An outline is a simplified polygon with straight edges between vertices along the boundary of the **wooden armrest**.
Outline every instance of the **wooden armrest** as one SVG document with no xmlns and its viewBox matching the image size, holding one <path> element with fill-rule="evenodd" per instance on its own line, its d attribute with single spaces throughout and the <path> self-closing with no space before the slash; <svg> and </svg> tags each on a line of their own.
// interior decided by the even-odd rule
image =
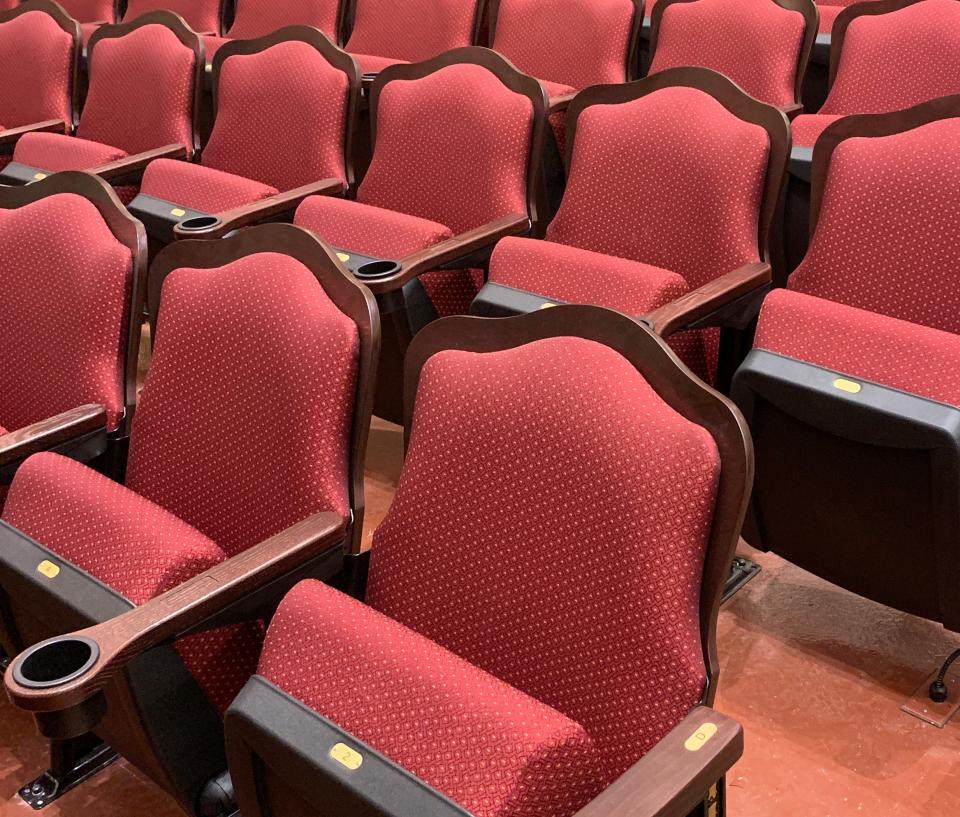
<svg viewBox="0 0 960 817">
<path fill-rule="evenodd" d="M 6 688 L 11 701 L 20 708 L 37 713 L 54 713 L 80 706 L 99 692 L 135 656 L 199 624 L 223 608 L 302 565 L 307 561 L 344 540 L 346 524 L 336 513 L 326 512 L 313 515 L 120 616 L 77 632 L 43 642 L 14 659 L 5 677 Z M 39 689 L 19 684 L 14 675 L 23 667 L 25 657 L 59 641 L 77 637 L 89 639 L 99 648 L 96 662 L 80 676 L 63 684 Z"/>
<path fill-rule="evenodd" d="M 765 262 L 753 262 L 725 274 L 689 293 L 641 317 L 655 333 L 663 337 L 686 327 L 727 304 L 769 283 L 772 279 L 771 266 Z"/>
<path fill-rule="evenodd" d="M 153 161 L 160 158 L 179 159 L 186 158 L 187 150 L 183 144 L 172 144 L 146 151 L 92 168 L 86 172 L 97 175 L 107 181 L 135 174 L 140 174 Z"/>
<path fill-rule="evenodd" d="M 62 120 L 57 119 L 53 120 L 47 120 L 40 122 L 0 131 L 0 146 L 13 146 L 24 134 L 37 132 L 66 133 L 67 129 L 67 124 Z"/>
<path fill-rule="evenodd" d="M 686 817 L 739 758 L 743 751 L 743 728 L 734 720 L 706 706 L 698 706 L 639 761 L 573 817 Z"/>
<path fill-rule="evenodd" d="M 6 433 L 0 437 L 0 467 L 4 467 L 37 452 L 50 449 L 68 440 L 76 438 L 100 429 L 106 430 L 106 411 L 102 406 L 95 404 L 87 404 L 70 410 L 20 429 Z"/>
<path fill-rule="evenodd" d="M 570 103 L 576 96 L 576 92 L 565 94 L 549 98 L 548 116 L 566 110 Z"/>
<path fill-rule="evenodd" d="M 800 102 L 782 106 L 779 109 L 787 116 L 789 120 L 793 120 L 797 116 L 803 113 L 804 109 L 804 105 Z"/>
<path fill-rule="evenodd" d="M 190 230 L 182 229 L 180 224 L 175 225 L 173 230 L 175 239 L 190 239 L 194 238 L 215 239 L 242 227 L 247 226 L 295 209 L 305 198 L 315 195 L 339 195 L 347 188 L 341 179 L 329 178 L 286 191 L 215 214 L 218 221 L 207 228 L 200 230 Z"/>
<path fill-rule="evenodd" d="M 397 289 L 420 274 L 433 270 L 452 261 L 456 261 L 480 250 L 495 245 L 500 239 L 508 236 L 525 234 L 531 227 L 527 214 L 511 214 L 428 247 L 400 259 L 400 269 L 395 275 L 375 280 L 365 280 L 364 283 L 376 294 Z"/>
</svg>

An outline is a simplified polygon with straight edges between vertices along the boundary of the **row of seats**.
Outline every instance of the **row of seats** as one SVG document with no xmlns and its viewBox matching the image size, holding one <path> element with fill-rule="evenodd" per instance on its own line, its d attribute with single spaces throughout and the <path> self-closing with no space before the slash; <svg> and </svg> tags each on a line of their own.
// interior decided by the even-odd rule
<svg viewBox="0 0 960 817">
<path fill-rule="evenodd" d="M 261 225 L 220 240 L 176 242 L 158 254 L 146 275 L 146 235 L 102 179 L 67 171 L 25 187 L 0 189 L 0 356 L 9 375 L 0 394 L 0 463 L 9 486 L 0 525 L 0 640 L 13 661 L 7 687 L 19 704 L 65 674 L 78 644 L 89 649 L 74 666 L 90 685 L 76 700 L 103 695 L 103 706 L 54 707 L 43 719 L 60 750 L 89 727 L 171 794 L 189 815 L 230 814 L 234 793 L 244 814 L 324 815 L 333 801 L 348 815 L 373 800 L 386 815 L 568 816 L 584 806 L 608 815 L 601 792 L 612 784 L 635 786 L 665 763 L 673 780 L 648 799 L 649 813 L 685 815 L 709 793 L 743 748 L 738 725 L 708 708 L 716 689 L 715 614 L 745 507 L 750 466 L 745 432 L 732 405 L 684 371 L 651 331 L 625 316 L 590 307 L 563 307 L 504 322 L 452 317 L 420 332 L 406 360 L 412 407 L 404 469 L 392 508 L 362 556 L 363 469 L 381 320 L 372 296 L 312 234 L 290 225 Z M 154 352 L 139 396 L 136 384 L 140 316 L 147 301 Z M 707 725 L 716 732 L 702 755 L 682 748 Z M 101 621 L 82 637 L 43 641 Z"/>
<path fill-rule="evenodd" d="M 217 117 L 201 152 L 194 127 L 204 65 L 199 37 L 165 11 L 92 34 L 88 47 L 89 91 L 75 136 L 61 119 L 12 136 L 0 203 L 8 331 L 0 357 L 17 371 L 0 412 L 0 473 L 11 485 L 0 528 L 0 632 L 10 657 L 46 638 L 106 621 L 83 636 L 29 650 L 14 661 L 7 690 L 59 742 L 92 728 L 195 814 L 212 813 L 228 764 L 244 814 L 320 815 L 334 801 L 359 814 L 384 790 L 389 814 L 611 815 L 628 791 L 632 808 L 647 776 L 673 769 L 648 811 L 684 815 L 704 801 L 739 751 L 738 728 L 708 710 L 716 684 L 715 615 L 751 484 L 750 429 L 758 471 L 744 537 L 867 596 L 960 629 L 956 552 L 960 529 L 960 403 L 955 312 L 960 98 L 925 72 L 956 39 L 956 0 L 925 0 L 851 13 L 833 85 L 863 55 L 849 89 L 874 82 L 877 46 L 906 20 L 929 64 L 902 79 L 911 92 L 826 123 L 807 153 L 783 110 L 750 97 L 729 79 L 701 67 L 668 67 L 634 83 L 594 85 L 551 107 L 549 89 L 489 49 L 461 48 L 418 63 L 386 65 L 373 81 L 322 33 L 301 28 L 221 46 L 211 67 Z M 369 572 L 360 551 L 363 455 L 371 404 L 379 415 L 407 418 L 408 455 L 394 506 L 375 536 Z M 767 242 L 804 196 L 811 234 L 789 279 L 775 282 Z M 156 352 L 139 400 L 134 377 L 142 302 L 148 300 Z M 550 133 L 565 147 L 566 176 L 555 212 L 546 203 Z M 168 73 L 148 78 L 157 123 L 116 101 L 141 99 L 147 56 Z M 61 362 L 38 347 L 65 326 L 74 332 Z M 720 734 L 704 756 L 689 750 L 708 737 L 705 720 Z M 376 401 L 406 384 L 407 405 Z M 702 381 L 730 390 L 743 415 Z M 355 133 L 368 134 L 370 156 L 353 147 Z M 501 320 L 434 317 L 469 311 Z M 117 148 L 112 132 L 144 140 Z M 76 680 L 62 673 L 79 656 Z"/>
</svg>

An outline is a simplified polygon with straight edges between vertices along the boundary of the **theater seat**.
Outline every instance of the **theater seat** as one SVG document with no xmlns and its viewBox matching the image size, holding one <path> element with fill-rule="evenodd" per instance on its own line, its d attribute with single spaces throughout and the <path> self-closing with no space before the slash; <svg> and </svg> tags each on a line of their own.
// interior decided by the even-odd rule
<svg viewBox="0 0 960 817">
<path fill-rule="evenodd" d="M 485 5 L 477 0 L 357 0 L 352 5 L 352 19 L 347 22 L 349 33 L 345 47 L 358 61 L 364 74 L 376 74 L 390 65 L 427 60 L 449 50 L 477 44 Z"/>
<path fill-rule="evenodd" d="M 256 40 L 234 41 L 220 49 L 214 61 L 212 77 L 217 103 L 214 125 L 197 166 L 164 158 L 150 163 L 144 173 L 139 195 L 130 204 L 131 212 L 143 220 L 152 238 L 161 246 L 177 237 L 214 238 L 246 225 L 292 213 L 302 199 L 313 194 L 342 193 L 353 180 L 347 137 L 355 121 L 360 91 L 360 74 L 354 61 L 319 32 L 305 26 L 293 26 Z"/>
<path fill-rule="evenodd" d="M 546 105 L 545 92 L 537 81 L 520 73 L 494 51 L 464 47 L 423 63 L 391 66 L 379 75 L 370 92 L 371 122 L 375 132 L 373 157 L 353 201 L 304 200 L 295 214 L 294 223 L 309 229 L 344 253 L 352 269 L 365 276 L 368 263 L 388 262 L 379 273 L 365 279 L 381 300 L 381 309 L 396 314 L 384 343 L 383 373 L 378 390 L 376 414 L 389 420 L 402 418 L 400 374 L 404 350 L 419 328 L 437 316 L 466 312 L 480 287 L 489 251 L 501 236 L 529 232 L 535 208 L 532 175 L 539 164 Z"/>
<path fill-rule="evenodd" d="M 496 322 L 454 317 L 429 325 L 410 346 L 406 375 L 414 396 L 406 430 L 407 452 L 396 496 L 373 540 L 365 593 L 361 601 L 311 581 L 293 588 L 270 623 L 258 671 L 225 715 L 231 774 L 243 813 L 321 815 L 335 801 L 342 813 L 424 814 L 528 817 L 610 814 L 595 797 L 625 774 L 647 780 L 641 766 L 663 741 L 709 695 L 711 670 L 704 658 L 715 635 L 701 611 L 715 604 L 728 563 L 744 498 L 746 447 L 729 405 L 681 370 L 652 333 L 629 318 L 596 308 L 567 306 Z M 649 813 L 687 815 L 713 783 L 683 775 L 690 800 Z M 339 771 L 333 745 L 359 775 Z M 685 759 L 678 752 L 671 769 L 683 769 Z M 583 548 L 584 536 L 605 546 Z"/>
<path fill-rule="evenodd" d="M 813 46 L 817 28 L 817 12 L 813 0 L 784 4 L 774 0 L 660 0 L 654 10 L 651 23 L 651 62 L 649 75 L 670 67 L 701 66 L 725 75 L 756 99 L 780 108 L 791 117 L 803 111 L 800 96 L 803 74 Z"/>
<path fill-rule="evenodd" d="M 735 301 L 757 300 L 770 278 L 770 267 L 764 262 L 766 238 L 782 182 L 789 140 L 785 115 L 748 97 L 728 80 L 706 69 L 670 69 L 626 86 L 598 86 L 579 93 L 569 108 L 572 137 L 569 180 L 560 208 L 545 232 L 548 249 L 532 239 L 513 239 L 498 246 L 491 257 L 489 279 L 472 305 L 473 314 L 499 316 L 532 311 L 557 302 L 587 302 L 645 317 L 665 336 L 679 333 L 670 341 L 692 369 L 708 381 L 716 378 L 720 342 L 716 330 L 691 325 Z M 693 303 L 699 288 L 708 297 L 689 314 L 683 305 Z"/>
<path fill-rule="evenodd" d="M 500 0 L 496 7 L 496 18 L 492 22 L 492 48 L 505 56 L 522 71 L 541 80 L 547 89 L 550 100 L 550 120 L 561 157 L 565 152 L 564 112 L 571 95 L 590 85 L 630 81 L 636 77 L 636 49 L 643 12 L 641 0 L 516 0 Z"/>
<path fill-rule="evenodd" d="M 33 451 L 54 450 L 105 469 L 127 431 L 135 394 L 139 324 L 135 317 L 142 309 L 146 257 L 142 227 L 129 217 L 103 182 L 86 174 L 67 173 L 55 180 L 45 180 L 20 188 L 0 188 L 0 357 L 4 362 L 4 386 L 0 394 L 0 491 L 4 492 L 23 459 Z"/>
<path fill-rule="evenodd" d="M 312 27 L 320 30 L 334 43 L 339 43 L 341 4 L 340 0 L 240 0 L 234 4 L 235 10 L 232 24 L 222 37 L 205 35 L 204 40 L 207 62 L 211 64 L 218 49 L 228 42 L 237 39 L 255 39 L 266 36 L 282 28 L 295 25 Z"/>
<path fill-rule="evenodd" d="M 792 125 L 794 138 L 784 215 L 784 253 L 787 271 L 794 269 L 804 256 L 809 238 L 810 181 L 814 146 L 825 129 L 840 117 L 859 114 L 890 112 L 907 108 L 927 100 L 960 92 L 960 7 L 950 0 L 903 0 L 899 2 L 865 2 L 848 7 L 839 18 L 832 37 L 829 94 L 819 111 L 797 117 Z"/>
<path fill-rule="evenodd" d="M 155 12 L 130 23 L 101 27 L 91 40 L 87 50 L 98 57 L 89 63 L 90 85 L 75 137 L 59 133 L 28 133 L 17 142 L 12 161 L 0 174 L 0 181 L 7 184 L 24 184 L 48 174 L 64 170 L 90 170 L 115 183 L 123 200 L 128 202 L 135 195 L 140 175 L 150 159 L 162 157 L 190 158 L 195 148 L 196 87 L 202 72 L 202 47 L 197 35 L 190 31 L 179 18 L 168 12 Z"/>
<path fill-rule="evenodd" d="M 79 22 L 84 33 L 83 42 L 86 43 L 88 39 L 88 32 L 91 33 L 102 24 L 112 24 L 118 22 L 120 18 L 117 0 L 62 0 L 62 3 L 58 1 L 62 8 L 74 19 Z"/>
<path fill-rule="evenodd" d="M 960 166 L 960 98 L 954 95 L 890 114 L 849 117 L 831 124 L 818 141 L 812 196 L 813 235 L 807 255 L 788 280 L 787 289 L 768 294 L 761 312 L 753 350 L 735 377 L 733 394 L 751 424 L 757 450 L 757 478 L 746 538 L 843 587 L 880 602 L 960 630 L 960 608 L 954 590 L 960 543 L 960 433 L 960 319 L 960 299 L 953 277 L 958 264 L 957 224 L 953 214 L 960 196 L 954 165 Z"/>
<path fill-rule="evenodd" d="M 38 132 L 70 133 L 76 124 L 77 52 L 80 46 L 77 23 L 65 14 L 59 6 L 47 0 L 29 0 L 0 14 L 0 73 L 5 78 L 0 93 L 0 170 L 8 163 L 17 142 L 25 133 Z"/>
<path fill-rule="evenodd" d="M 306 576 L 330 580 L 358 550 L 363 508 L 362 465 L 369 415 L 369 379 L 376 353 L 377 322 L 372 300 L 312 236 L 290 225 L 266 225 L 222 241 L 181 243 L 158 255 L 151 268 L 152 363 L 140 394 L 122 484 L 55 455 L 29 457 L 15 477 L 0 529 L 5 598 L 3 634 L 12 654 L 41 640 L 99 620 L 113 624 L 116 615 L 158 599 L 170 615 L 198 613 L 202 619 L 146 647 L 108 686 L 106 714 L 95 722 L 96 734 L 174 796 L 189 815 L 203 815 L 206 785 L 225 769 L 220 714 L 256 667 L 262 640 L 262 621 L 285 590 Z M 206 612 L 168 601 L 194 586 L 190 581 L 220 567 L 234 575 L 230 581 L 200 578 L 200 588 L 234 587 L 237 595 L 219 607 L 242 601 L 244 606 L 219 623 L 209 615 L 218 607 L 205 600 Z M 24 594 L 16 578 L 25 551 L 33 550 L 75 579 Z M 248 574 L 246 589 L 236 584 L 240 569 Z"/>
<path fill-rule="evenodd" d="M 818 112 L 798 118 L 795 123 L 795 143 L 805 147 L 813 146 L 818 135 L 838 116 L 866 113 L 880 113 L 907 108 L 927 100 L 960 92 L 960 8 L 950 0 L 905 0 L 891 8 L 891 3 L 858 3 L 846 12 L 833 36 L 834 64 L 831 86 L 826 102 Z M 887 70 L 878 71 L 876 66 L 885 66 Z"/>
</svg>

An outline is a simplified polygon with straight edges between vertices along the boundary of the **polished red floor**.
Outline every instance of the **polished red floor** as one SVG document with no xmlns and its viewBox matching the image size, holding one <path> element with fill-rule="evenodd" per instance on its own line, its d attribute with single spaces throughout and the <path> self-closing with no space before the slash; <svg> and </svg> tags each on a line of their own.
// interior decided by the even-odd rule
<svg viewBox="0 0 960 817">
<path fill-rule="evenodd" d="M 719 649 L 722 669 L 716 706 L 744 723 L 747 751 L 728 779 L 730 817 L 936 817 L 960 814 L 960 716 L 941 730 L 901 712 L 899 707 L 960 639 L 931 623 L 892 611 L 833 587 L 769 554 L 758 554 L 764 570 L 720 612 Z M 124 764 L 117 764 L 42 812 L 50 817 L 178 817 L 179 811 L 166 796 Z M 43 744 L 34 734 L 29 718 L 0 703 L 0 816 L 33 814 L 15 795 L 18 785 L 44 768 Z M 399 469 L 402 443 L 400 429 L 375 421 L 368 460 L 366 540 L 387 509 Z"/>
</svg>

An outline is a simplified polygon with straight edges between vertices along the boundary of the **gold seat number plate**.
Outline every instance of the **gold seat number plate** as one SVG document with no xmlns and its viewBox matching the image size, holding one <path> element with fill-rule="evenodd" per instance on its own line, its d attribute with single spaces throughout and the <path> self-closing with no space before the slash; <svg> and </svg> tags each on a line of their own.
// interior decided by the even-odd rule
<svg viewBox="0 0 960 817">
<path fill-rule="evenodd" d="M 332 747 L 329 753 L 332 758 L 348 769 L 353 771 L 359 768 L 362 764 L 363 758 L 360 753 L 340 741 Z"/>
<path fill-rule="evenodd" d="M 686 750 L 693 752 L 699 751 L 718 731 L 718 727 L 713 723 L 709 722 L 704 722 L 685 742 L 684 746 Z"/>
</svg>

